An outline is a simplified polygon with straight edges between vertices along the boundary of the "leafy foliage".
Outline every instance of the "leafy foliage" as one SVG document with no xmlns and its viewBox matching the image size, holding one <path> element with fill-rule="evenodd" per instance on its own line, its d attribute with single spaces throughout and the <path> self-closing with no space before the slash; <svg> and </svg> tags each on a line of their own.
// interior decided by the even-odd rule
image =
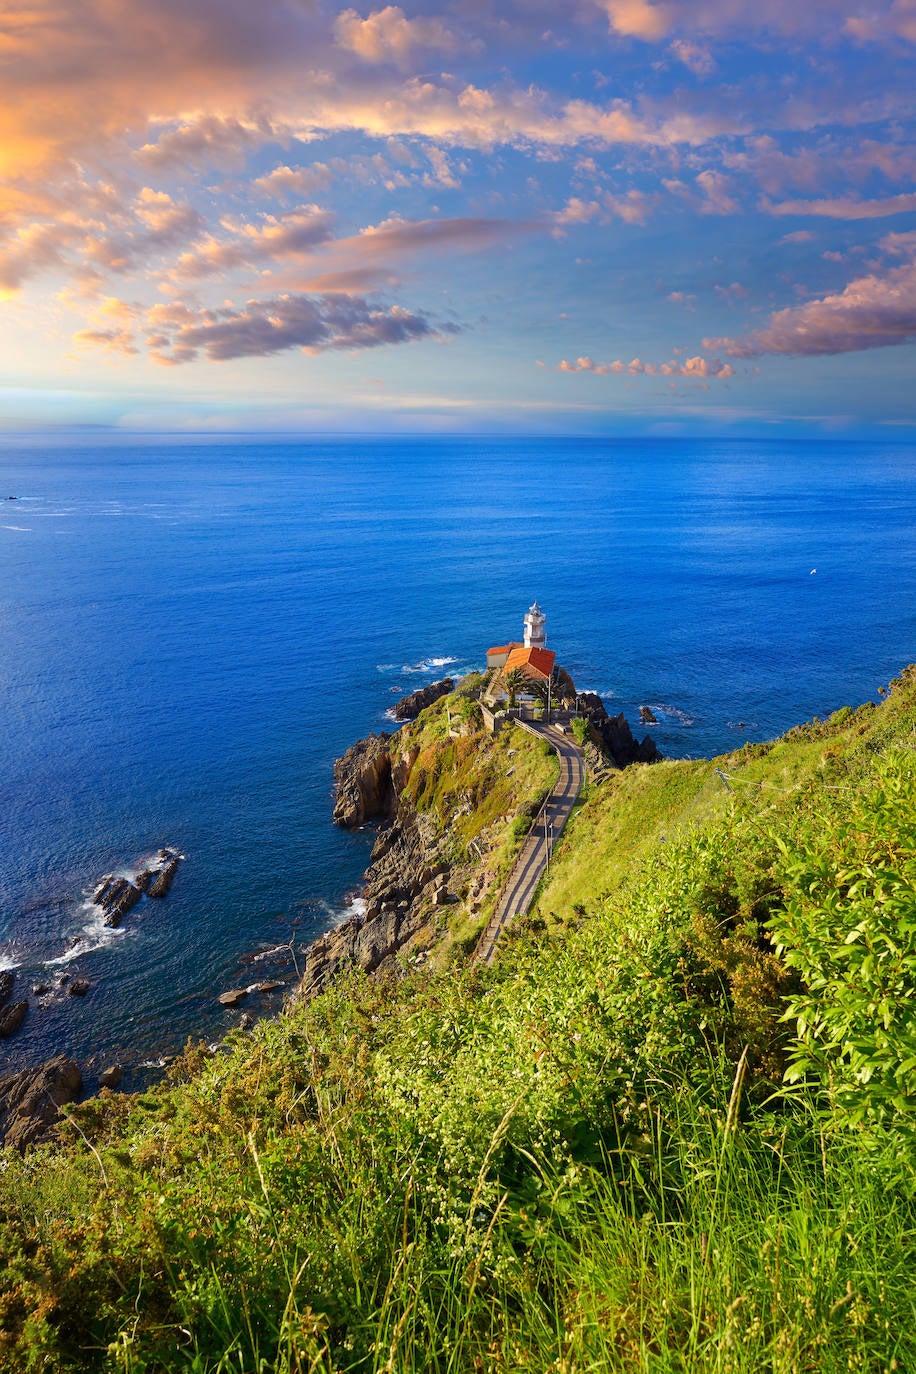
<svg viewBox="0 0 916 1374">
<path fill-rule="evenodd" d="M 916 1138 L 916 770 L 912 753 L 895 751 L 875 766 L 874 775 L 846 809 L 805 817 L 789 840 L 780 842 L 783 870 L 790 891 L 783 909 L 773 919 L 772 930 L 785 963 L 800 973 L 805 988 L 790 1000 L 785 1016 L 796 1021 L 798 1038 L 788 1076 L 795 1081 L 810 1073 L 818 1077 L 850 1125 L 884 1125 L 912 1139 Z"/>
</svg>

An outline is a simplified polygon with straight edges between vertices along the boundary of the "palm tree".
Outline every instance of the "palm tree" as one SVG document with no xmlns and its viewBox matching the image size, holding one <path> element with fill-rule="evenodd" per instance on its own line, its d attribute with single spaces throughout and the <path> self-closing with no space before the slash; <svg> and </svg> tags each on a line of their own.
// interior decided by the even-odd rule
<svg viewBox="0 0 916 1374">
<path fill-rule="evenodd" d="M 516 698 L 518 694 L 528 683 L 528 679 L 525 673 L 519 668 L 515 668 L 505 675 L 504 683 L 508 693 L 508 705 L 511 710 L 516 704 Z"/>
</svg>

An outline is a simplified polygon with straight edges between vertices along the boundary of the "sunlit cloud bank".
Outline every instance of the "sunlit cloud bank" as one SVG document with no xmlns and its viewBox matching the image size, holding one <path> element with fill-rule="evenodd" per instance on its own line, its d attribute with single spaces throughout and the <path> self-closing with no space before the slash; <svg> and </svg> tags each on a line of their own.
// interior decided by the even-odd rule
<svg viewBox="0 0 916 1374">
<path fill-rule="evenodd" d="M 293 0 L 154 0 L 142 5 L 121 0 L 39 1 L 0 16 L 0 307 L 6 314 L 0 364 L 39 377 L 64 369 L 106 383 L 206 369 L 292 395 L 321 367 L 321 387 L 354 395 L 359 354 L 385 358 L 386 405 L 413 391 L 418 368 L 431 395 L 497 391 L 500 373 L 524 392 L 517 404 L 570 406 L 571 373 L 604 378 L 610 405 L 636 377 L 725 394 L 741 388 L 759 409 L 774 362 L 737 370 L 732 359 L 847 355 L 913 343 L 916 308 L 916 0 L 588 0 L 563 10 L 542 0 L 318 6 Z M 830 408 L 824 394 L 812 396 L 812 411 Z M 535 370 L 536 357 L 564 360 Z"/>
<path fill-rule="evenodd" d="M 916 338 L 916 232 L 886 236 L 881 245 L 890 257 L 906 259 L 900 265 L 884 267 L 852 281 L 840 292 L 776 312 L 765 329 L 754 331 L 742 338 L 706 339 L 705 347 L 724 349 L 730 356 L 745 358 L 769 354 L 804 356 L 837 354 L 905 344 Z"/>
</svg>

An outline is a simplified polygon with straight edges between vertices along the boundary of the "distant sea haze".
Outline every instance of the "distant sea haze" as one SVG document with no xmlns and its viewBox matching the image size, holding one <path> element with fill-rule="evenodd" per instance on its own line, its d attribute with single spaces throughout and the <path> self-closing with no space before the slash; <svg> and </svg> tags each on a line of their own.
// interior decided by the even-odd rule
<svg viewBox="0 0 916 1374">
<path fill-rule="evenodd" d="M 85 998 L 54 992 L 33 1001 L 24 1029 L 0 1045 L 0 1072 L 66 1050 L 93 1071 L 116 1059 L 133 1066 L 174 1051 L 191 1035 L 218 1040 L 240 1015 L 215 1003 L 224 989 L 295 974 L 288 947 L 305 943 L 340 918 L 357 892 L 373 835 L 340 833 L 331 825 L 332 761 L 358 736 L 387 727 L 394 700 L 423 683 L 483 666 L 487 646 L 522 636 L 522 616 L 535 597 L 546 610 L 548 641 L 581 690 L 597 690 L 638 729 L 638 706 L 652 706 L 657 744 L 667 755 L 708 755 L 772 736 L 799 722 L 870 697 L 916 655 L 916 448 L 889 444 L 554 440 L 115 441 L 3 440 L 0 515 L 0 679 L 5 710 L 0 742 L 0 967 L 14 967 L 21 992 L 75 970 L 91 982 Z M 164 844 L 186 854 L 167 899 L 143 901 L 111 932 L 86 905 L 103 873 L 132 870 Z"/>
</svg>

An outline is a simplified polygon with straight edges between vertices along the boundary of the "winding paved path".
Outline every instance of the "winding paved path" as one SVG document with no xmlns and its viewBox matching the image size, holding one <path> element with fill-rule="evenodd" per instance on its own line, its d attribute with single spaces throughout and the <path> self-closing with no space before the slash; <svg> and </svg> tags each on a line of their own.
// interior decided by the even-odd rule
<svg viewBox="0 0 916 1374">
<path fill-rule="evenodd" d="M 535 722 L 518 722 L 530 732 L 547 739 L 560 758 L 559 776 L 532 825 L 525 843 L 495 908 L 475 948 L 473 957 L 487 964 L 492 962 L 498 940 L 506 926 L 528 910 L 538 883 L 547 865 L 549 856 L 566 823 L 584 780 L 584 766 L 582 752 L 567 735 L 553 726 L 545 726 Z"/>
</svg>

